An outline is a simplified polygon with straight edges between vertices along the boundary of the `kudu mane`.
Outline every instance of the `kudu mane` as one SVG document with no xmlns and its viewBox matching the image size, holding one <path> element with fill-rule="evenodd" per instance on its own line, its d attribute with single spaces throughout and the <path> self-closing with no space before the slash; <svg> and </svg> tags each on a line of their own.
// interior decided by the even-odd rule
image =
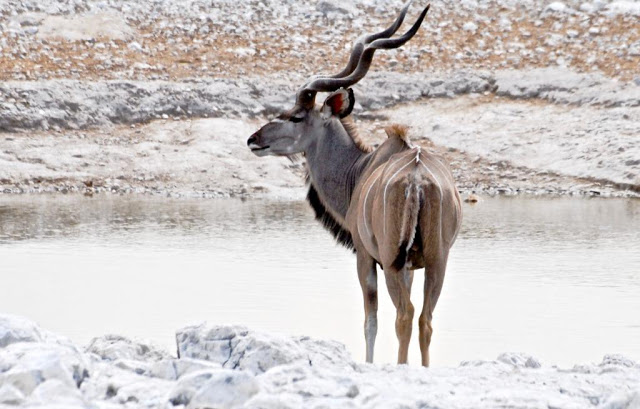
<svg viewBox="0 0 640 409">
<path fill-rule="evenodd" d="M 358 130 L 354 122 L 350 116 L 347 117 L 340 119 L 340 121 L 348 135 L 349 135 L 355 144 L 362 152 L 367 153 L 372 153 L 375 149 L 374 147 L 366 143 L 360 135 Z"/>
<path fill-rule="evenodd" d="M 351 233 L 334 218 L 322 202 L 316 189 L 307 177 L 309 188 L 306 198 L 315 213 L 315 219 L 319 221 L 323 226 L 327 230 L 330 232 L 339 244 L 355 252 L 355 249 Z"/>
</svg>

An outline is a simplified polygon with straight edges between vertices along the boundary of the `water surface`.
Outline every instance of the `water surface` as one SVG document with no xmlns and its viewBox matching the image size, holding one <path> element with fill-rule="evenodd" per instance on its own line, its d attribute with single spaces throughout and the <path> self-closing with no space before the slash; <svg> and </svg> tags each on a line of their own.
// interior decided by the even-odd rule
<svg viewBox="0 0 640 409">
<path fill-rule="evenodd" d="M 352 253 L 335 245 L 303 202 L 153 199 L 141 197 L 94 198 L 88 197 L 0 197 L 0 312 L 22 315 L 84 344 L 95 336 L 111 332 L 150 340 L 172 351 L 174 329 L 199 322 L 243 324 L 257 329 L 335 339 L 343 342 L 359 361 L 364 357 L 362 301 Z M 435 313 L 431 359 L 434 366 L 455 365 L 466 359 L 492 359 L 504 351 L 525 351 L 550 364 L 571 365 L 575 363 L 597 361 L 606 353 L 621 353 L 640 361 L 640 200 L 494 198 L 465 208 L 465 222 L 450 258 L 444 289 Z M 380 310 L 376 362 L 394 362 L 396 354 L 394 312 L 380 273 Z M 422 273 L 418 273 L 413 288 L 414 305 L 421 306 Z M 419 363 L 418 342 L 413 333 L 410 361 Z"/>
</svg>

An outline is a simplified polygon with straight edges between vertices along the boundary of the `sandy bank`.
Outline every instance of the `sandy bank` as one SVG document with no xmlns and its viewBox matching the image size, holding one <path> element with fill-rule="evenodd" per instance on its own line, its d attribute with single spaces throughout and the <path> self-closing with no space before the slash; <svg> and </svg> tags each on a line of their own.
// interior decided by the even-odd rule
<svg viewBox="0 0 640 409">
<path fill-rule="evenodd" d="M 410 135 L 413 141 L 445 157 L 451 165 L 460 191 L 493 194 L 541 194 L 591 196 L 637 196 L 640 191 L 640 109 L 635 107 L 590 105 L 576 106 L 500 97 L 493 94 L 472 94 L 453 98 L 436 98 L 398 105 L 393 108 L 367 111 L 357 123 L 361 133 L 369 143 L 381 143 L 386 137 L 383 129 L 390 121 L 411 125 Z M 141 125 L 113 125 L 89 130 L 26 131 L 0 134 L 0 194 L 22 193 L 143 194 L 198 197 L 251 197 L 302 198 L 304 194 L 304 165 L 281 158 L 257 158 L 246 148 L 246 139 L 269 118 L 162 119 Z"/>
</svg>

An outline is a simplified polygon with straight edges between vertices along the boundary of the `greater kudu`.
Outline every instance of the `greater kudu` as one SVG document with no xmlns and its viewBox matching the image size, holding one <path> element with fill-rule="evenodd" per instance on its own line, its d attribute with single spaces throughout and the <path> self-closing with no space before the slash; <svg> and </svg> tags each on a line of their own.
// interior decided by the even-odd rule
<svg viewBox="0 0 640 409">
<path fill-rule="evenodd" d="M 423 365 L 429 365 L 428 350 L 432 334 L 432 314 L 441 291 L 449 250 L 457 235 L 462 219 L 461 202 L 451 172 L 443 159 L 410 143 L 406 136 L 406 129 L 397 125 L 387 128 L 388 139 L 376 149 L 363 143 L 348 116 L 354 107 L 354 94 L 350 87 L 366 75 L 376 50 L 397 48 L 412 38 L 418 30 L 429 8 L 425 8 L 413 26 L 402 36 L 390 38 L 401 25 L 409 7 L 409 1 L 391 26 L 382 32 L 361 37 L 355 42 L 346 69 L 333 76 L 317 77 L 298 90 L 295 106 L 264 126 L 248 139 L 248 147 L 258 156 L 274 155 L 289 156 L 302 153 L 306 159 L 309 182 L 308 200 L 315 211 L 316 216 L 340 243 L 355 250 L 359 280 L 363 291 L 365 315 L 366 361 L 372 362 L 377 326 L 377 264 L 383 268 L 389 293 L 397 310 L 396 331 L 399 342 L 398 363 L 406 363 L 414 310 L 410 297 L 414 269 L 425 268 L 424 302 L 419 321 L 419 339 Z M 332 92 L 321 107 L 315 107 L 316 92 Z"/>
</svg>

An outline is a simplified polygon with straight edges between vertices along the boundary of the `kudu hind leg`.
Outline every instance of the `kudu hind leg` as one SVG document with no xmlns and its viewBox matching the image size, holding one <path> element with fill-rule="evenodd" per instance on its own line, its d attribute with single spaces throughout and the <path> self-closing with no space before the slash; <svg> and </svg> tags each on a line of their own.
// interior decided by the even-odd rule
<svg viewBox="0 0 640 409">
<path fill-rule="evenodd" d="M 432 316 L 442 288 L 445 272 L 447 259 L 447 255 L 445 254 L 437 259 L 427 263 L 425 270 L 424 295 L 423 308 L 419 320 L 419 341 L 423 366 L 429 366 L 429 348 L 433 332 L 432 323 Z"/>
<path fill-rule="evenodd" d="M 412 329 L 412 322 L 414 314 L 414 308 L 410 300 L 410 292 L 411 284 L 410 280 L 414 276 L 404 268 L 401 270 L 396 270 L 391 267 L 384 268 L 387 287 L 393 303 L 396 309 L 396 320 L 395 324 L 397 337 L 399 342 L 398 359 L 398 364 L 405 364 L 408 360 L 408 350 Z"/>
<path fill-rule="evenodd" d="M 363 295 L 365 316 L 364 329 L 366 345 L 366 362 L 373 363 L 374 348 L 377 331 L 377 316 L 378 304 L 377 281 L 377 275 L 376 264 L 373 258 L 365 254 L 358 253 L 357 262 L 358 275 Z"/>
</svg>

